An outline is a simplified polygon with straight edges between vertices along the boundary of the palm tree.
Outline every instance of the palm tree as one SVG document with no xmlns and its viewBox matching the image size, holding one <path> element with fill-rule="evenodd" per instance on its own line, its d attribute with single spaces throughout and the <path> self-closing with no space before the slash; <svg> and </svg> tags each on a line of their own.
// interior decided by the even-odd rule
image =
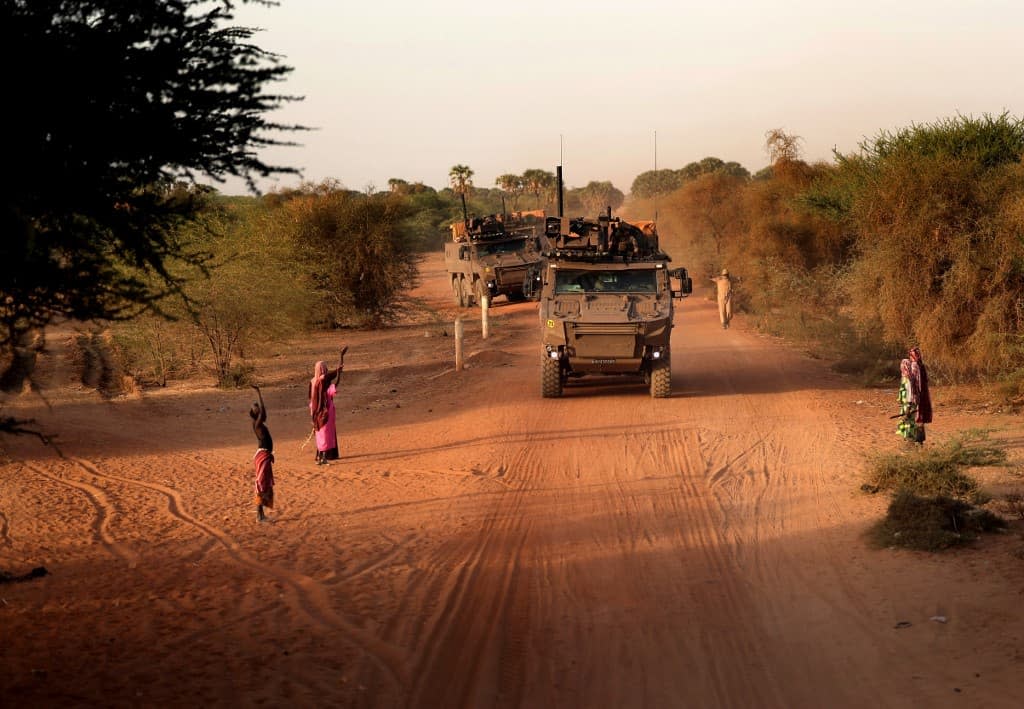
<svg viewBox="0 0 1024 709">
<path fill-rule="evenodd" d="M 474 173 L 472 169 L 465 165 L 457 164 L 452 167 L 449 172 L 450 185 L 455 193 L 464 195 L 471 191 L 473 186 L 472 177 Z"/>
<path fill-rule="evenodd" d="M 393 193 L 404 194 L 408 192 L 410 185 L 406 180 L 399 178 L 390 178 L 388 181 L 389 191 Z"/>
</svg>

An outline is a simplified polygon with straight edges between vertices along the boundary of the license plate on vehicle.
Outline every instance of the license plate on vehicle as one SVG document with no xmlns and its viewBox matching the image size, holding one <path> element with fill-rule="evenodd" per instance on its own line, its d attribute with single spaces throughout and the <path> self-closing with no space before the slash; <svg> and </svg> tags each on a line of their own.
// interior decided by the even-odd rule
<svg viewBox="0 0 1024 709">
<path fill-rule="evenodd" d="M 592 359 L 592 364 L 616 364 L 616 359 Z"/>
</svg>

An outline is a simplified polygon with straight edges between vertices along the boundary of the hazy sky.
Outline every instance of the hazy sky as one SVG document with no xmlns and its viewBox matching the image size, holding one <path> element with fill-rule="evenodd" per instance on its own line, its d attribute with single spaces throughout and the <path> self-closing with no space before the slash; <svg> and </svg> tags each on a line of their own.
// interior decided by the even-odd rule
<svg viewBox="0 0 1024 709">
<path fill-rule="evenodd" d="M 270 117 L 318 129 L 293 136 L 302 146 L 267 151 L 263 159 L 300 168 L 306 181 L 335 178 L 350 189 L 385 188 L 392 177 L 445 187 L 452 164 L 470 165 L 476 186 L 492 187 L 498 174 L 541 168 L 553 171 L 561 157 L 567 186 L 582 186 L 592 180 L 608 180 L 627 193 L 636 175 L 655 166 L 655 132 L 658 168 L 677 168 L 707 156 L 737 161 L 753 172 L 767 165 L 763 134 L 774 127 L 801 136 L 805 160 L 831 159 L 833 148 L 851 153 L 863 139 L 887 130 L 961 115 L 1022 114 L 1024 4 L 1016 0 L 840 0 L 709 0 L 697 3 L 686 0 L 369 0 L 282 0 L 278 7 L 241 6 L 236 23 L 262 28 L 254 43 L 282 55 L 295 72 L 273 90 L 306 97 Z M 298 185 L 296 178 L 260 182 L 263 190 Z M 241 192 L 240 186 L 229 182 L 222 191 Z"/>
</svg>

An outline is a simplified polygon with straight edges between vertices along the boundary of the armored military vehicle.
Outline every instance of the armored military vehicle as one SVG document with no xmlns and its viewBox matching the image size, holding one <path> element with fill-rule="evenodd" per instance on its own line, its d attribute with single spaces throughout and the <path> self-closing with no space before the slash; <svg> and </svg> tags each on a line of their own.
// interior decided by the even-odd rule
<svg viewBox="0 0 1024 709">
<path fill-rule="evenodd" d="M 491 299 L 503 294 L 511 303 L 521 301 L 537 290 L 531 283 L 527 283 L 528 273 L 535 274 L 540 260 L 539 247 L 539 235 L 543 228 L 544 213 L 540 212 L 519 212 L 509 215 L 492 215 L 482 218 L 469 218 L 451 225 L 452 241 L 445 244 L 445 262 L 455 302 L 463 308 L 480 303 L 485 295 Z"/>
<path fill-rule="evenodd" d="M 547 217 L 542 247 L 539 306 L 543 348 L 542 397 L 559 397 L 570 378 L 594 375 L 635 375 L 649 385 L 651 397 L 662 398 L 671 395 L 671 337 L 675 301 L 691 293 L 693 285 L 684 268 L 670 269 L 670 257 L 660 249 L 654 222 L 629 223 L 611 216 L 611 211 L 595 219 Z"/>
</svg>

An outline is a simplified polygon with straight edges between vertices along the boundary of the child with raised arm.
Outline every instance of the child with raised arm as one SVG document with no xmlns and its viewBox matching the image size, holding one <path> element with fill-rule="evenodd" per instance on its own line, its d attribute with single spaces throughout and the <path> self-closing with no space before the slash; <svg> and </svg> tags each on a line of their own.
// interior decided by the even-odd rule
<svg viewBox="0 0 1024 709">
<path fill-rule="evenodd" d="M 273 450 L 273 439 L 266 424 L 267 416 L 266 408 L 259 387 L 253 383 L 252 387 L 256 390 L 258 401 L 252 405 L 249 414 L 252 421 L 253 432 L 257 439 L 258 447 L 254 457 L 255 485 L 255 499 L 257 507 L 257 519 L 261 522 L 265 520 L 264 508 L 273 509 L 273 496 L 274 479 L 272 466 L 274 461 Z"/>
</svg>

